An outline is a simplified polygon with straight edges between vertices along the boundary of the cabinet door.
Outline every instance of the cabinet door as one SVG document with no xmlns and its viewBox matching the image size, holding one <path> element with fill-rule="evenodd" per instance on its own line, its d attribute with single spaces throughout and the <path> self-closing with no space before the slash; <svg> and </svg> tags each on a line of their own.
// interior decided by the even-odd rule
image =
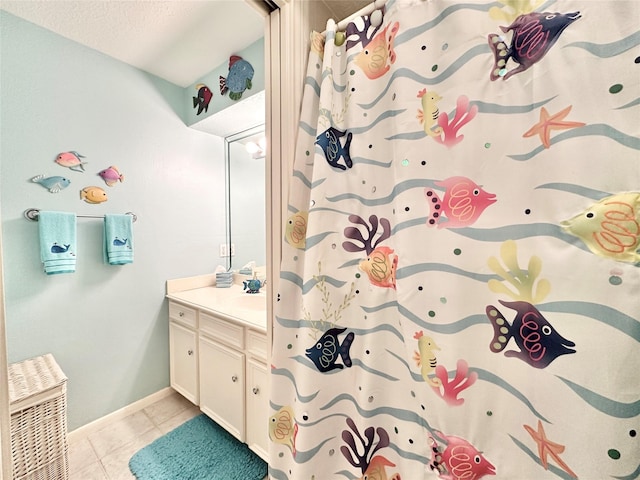
<svg viewBox="0 0 640 480">
<path fill-rule="evenodd" d="M 247 409 L 246 442 L 250 448 L 266 461 L 268 461 L 268 423 L 269 413 L 268 378 L 266 365 L 251 358 L 247 363 Z"/>
<path fill-rule="evenodd" d="M 208 338 L 201 335 L 199 339 L 200 383 L 200 407 L 202 411 L 241 441 L 244 441 L 244 409 L 245 405 L 244 388 L 244 354 L 224 346 Z"/>
<path fill-rule="evenodd" d="M 170 379 L 171 387 L 195 404 L 198 405 L 198 366 L 197 337 L 195 331 L 187 328 L 174 322 L 169 322 L 170 352 Z"/>
</svg>

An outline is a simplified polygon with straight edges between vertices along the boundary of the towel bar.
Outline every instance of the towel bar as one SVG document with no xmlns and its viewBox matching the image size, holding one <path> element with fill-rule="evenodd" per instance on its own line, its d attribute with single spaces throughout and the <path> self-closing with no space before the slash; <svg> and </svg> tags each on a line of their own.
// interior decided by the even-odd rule
<svg viewBox="0 0 640 480">
<path fill-rule="evenodd" d="M 28 219 L 34 221 L 38 221 L 38 217 L 40 210 L 35 208 L 30 208 L 24 212 L 24 216 Z M 78 214 L 77 217 L 86 218 L 104 218 L 104 215 L 86 215 Z M 126 212 L 127 215 L 131 215 L 133 218 L 133 222 L 137 222 L 137 215 L 132 212 Z"/>
</svg>

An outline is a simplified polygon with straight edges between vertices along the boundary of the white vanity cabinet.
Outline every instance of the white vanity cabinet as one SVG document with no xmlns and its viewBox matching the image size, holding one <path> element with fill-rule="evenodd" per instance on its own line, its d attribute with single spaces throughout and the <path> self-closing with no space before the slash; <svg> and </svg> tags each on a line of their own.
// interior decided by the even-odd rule
<svg viewBox="0 0 640 480">
<path fill-rule="evenodd" d="M 170 301 L 169 307 L 170 369 L 170 386 L 196 405 L 199 401 L 198 360 L 197 317 L 196 310 Z"/>
<path fill-rule="evenodd" d="M 247 350 L 248 357 L 246 367 L 246 406 L 247 410 L 246 419 L 246 443 L 266 461 L 268 454 L 268 430 L 269 404 L 267 360 L 267 342 L 266 333 L 251 330 L 247 330 L 246 334 Z"/>
<path fill-rule="evenodd" d="M 209 308 L 205 309 L 191 303 L 189 307 L 170 297 L 169 303 L 170 321 L 170 354 L 171 386 L 199 407 L 207 415 L 241 441 L 246 443 L 257 454 L 267 461 L 269 406 L 268 402 L 267 339 L 266 332 L 257 325 L 229 317 Z"/>
<path fill-rule="evenodd" d="M 200 356 L 200 407 L 202 411 L 240 440 L 244 442 L 245 410 L 245 355 L 242 351 L 244 346 L 244 327 L 240 326 L 201 312 L 200 317 L 201 326 L 199 338 Z"/>
<path fill-rule="evenodd" d="M 247 379 L 246 406 L 247 410 L 246 419 L 246 442 L 250 448 L 266 460 L 268 455 L 268 425 L 269 411 L 268 378 L 266 364 L 251 358 L 247 362 Z"/>
</svg>

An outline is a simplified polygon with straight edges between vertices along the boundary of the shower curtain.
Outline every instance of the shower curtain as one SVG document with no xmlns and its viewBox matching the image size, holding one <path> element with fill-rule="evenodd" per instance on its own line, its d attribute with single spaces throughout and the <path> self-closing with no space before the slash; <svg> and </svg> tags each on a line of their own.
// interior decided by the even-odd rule
<svg viewBox="0 0 640 480">
<path fill-rule="evenodd" d="M 295 480 L 546 479 L 634 479 L 640 472 L 640 2 L 591 0 L 411 1 L 391 0 L 383 9 L 355 19 L 340 33 L 330 21 L 325 34 L 312 34 L 288 209 L 273 340 L 269 426 L 271 478 Z"/>
</svg>

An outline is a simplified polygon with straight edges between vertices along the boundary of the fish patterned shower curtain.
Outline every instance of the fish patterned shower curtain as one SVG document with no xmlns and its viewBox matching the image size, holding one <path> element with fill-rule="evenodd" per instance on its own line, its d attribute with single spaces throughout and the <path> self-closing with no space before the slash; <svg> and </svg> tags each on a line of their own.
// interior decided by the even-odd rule
<svg viewBox="0 0 640 480">
<path fill-rule="evenodd" d="M 356 19 L 341 33 L 330 25 L 325 35 L 312 35 L 291 189 L 274 326 L 269 423 L 271 478 L 281 480 L 562 479 L 631 479 L 640 477 L 640 2 L 591 0 L 503 0 L 499 1 L 391 0 L 382 10 Z"/>
</svg>

